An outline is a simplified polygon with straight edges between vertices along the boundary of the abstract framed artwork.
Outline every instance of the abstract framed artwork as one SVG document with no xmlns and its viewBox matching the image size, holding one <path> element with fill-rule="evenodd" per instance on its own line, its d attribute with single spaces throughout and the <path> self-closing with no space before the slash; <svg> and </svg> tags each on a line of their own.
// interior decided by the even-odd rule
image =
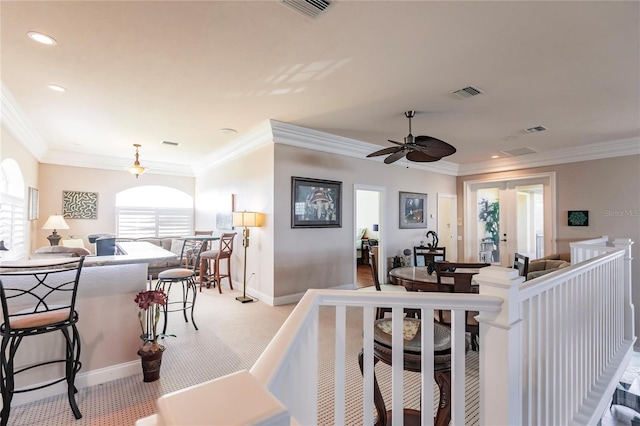
<svg viewBox="0 0 640 426">
<path fill-rule="evenodd" d="M 426 213 L 427 203 L 427 194 L 404 192 L 399 192 L 399 228 L 402 229 L 423 228 L 427 227 Z"/>
<path fill-rule="evenodd" d="M 97 219 L 98 197 L 98 192 L 63 191 L 63 217 L 69 219 Z"/>
<path fill-rule="evenodd" d="M 568 226 L 589 226 L 589 210 L 578 210 L 576 211 L 568 211 Z"/>
<path fill-rule="evenodd" d="M 39 190 L 33 187 L 28 187 L 28 220 L 37 220 L 39 217 Z"/>
<path fill-rule="evenodd" d="M 341 192 L 342 182 L 299 177 L 292 177 L 292 187 L 291 228 L 316 228 L 341 227 Z"/>
</svg>

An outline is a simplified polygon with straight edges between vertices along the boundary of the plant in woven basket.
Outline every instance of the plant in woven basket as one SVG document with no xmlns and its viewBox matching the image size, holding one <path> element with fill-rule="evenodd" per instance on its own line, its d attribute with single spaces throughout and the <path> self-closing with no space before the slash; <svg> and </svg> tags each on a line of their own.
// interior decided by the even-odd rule
<svg viewBox="0 0 640 426">
<path fill-rule="evenodd" d="M 175 337 L 175 335 L 167 335 L 157 332 L 157 328 L 163 306 L 167 305 L 168 299 L 166 293 L 162 290 L 146 290 L 138 293 L 134 300 L 139 308 L 138 317 L 142 332 L 141 337 L 143 345 L 139 352 L 150 353 L 164 350 L 164 346 L 160 345 L 158 341 L 159 338 L 169 336 Z"/>
</svg>

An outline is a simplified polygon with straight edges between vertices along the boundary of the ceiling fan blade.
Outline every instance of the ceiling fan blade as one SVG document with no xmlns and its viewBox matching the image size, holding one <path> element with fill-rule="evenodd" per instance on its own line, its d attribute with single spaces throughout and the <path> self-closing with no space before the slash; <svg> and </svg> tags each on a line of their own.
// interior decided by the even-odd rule
<svg viewBox="0 0 640 426">
<path fill-rule="evenodd" d="M 386 158 L 385 157 L 384 163 L 389 164 L 390 164 L 396 161 L 405 156 L 407 152 L 405 149 L 401 149 L 401 150 L 393 154 Z"/>
<path fill-rule="evenodd" d="M 387 141 L 393 143 L 397 145 L 404 146 L 405 144 L 406 143 L 401 143 L 396 141 L 390 140 Z"/>
<path fill-rule="evenodd" d="M 384 155 L 391 154 L 403 149 L 404 148 L 396 147 L 392 147 L 388 148 L 385 148 L 367 155 L 367 157 L 372 157 Z"/>
<path fill-rule="evenodd" d="M 408 160 L 415 162 L 433 162 L 437 161 L 441 159 L 441 157 L 436 157 L 425 154 L 417 150 L 413 150 L 406 155 L 406 156 Z"/>
<path fill-rule="evenodd" d="M 446 156 L 451 155 L 456 152 L 456 148 L 449 144 L 436 138 L 428 136 L 418 136 L 414 139 L 416 140 L 414 148 L 419 151 L 427 155 L 434 156 L 442 157 Z"/>
</svg>

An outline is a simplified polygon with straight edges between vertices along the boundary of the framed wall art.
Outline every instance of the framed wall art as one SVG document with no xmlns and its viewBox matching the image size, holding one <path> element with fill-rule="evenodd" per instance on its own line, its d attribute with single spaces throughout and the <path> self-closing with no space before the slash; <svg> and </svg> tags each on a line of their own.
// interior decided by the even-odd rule
<svg viewBox="0 0 640 426">
<path fill-rule="evenodd" d="M 308 228 L 341 227 L 341 190 L 342 182 L 298 177 L 292 177 L 292 185 L 291 228 Z"/>
<path fill-rule="evenodd" d="M 423 228 L 427 227 L 426 211 L 427 205 L 427 194 L 404 192 L 400 192 L 399 201 L 399 225 L 400 229 Z"/>
<path fill-rule="evenodd" d="M 39 217 L 39 190 L 33 187 L 28 187 L 28 220 L 37 220 Z"/>
<path fill-rule="evenodd" d="M 579 210 L 577 211 L 568 211 L 568 226 L 589 226 L 589 210 Z"/>
<path fill-rule="evenodd" d="M 69 219 L 97 219 L 98 197 L 98 192 L 63 191 L 63 217 Z"/>
<path fill-rule="evenodd" d="M 218 203 L 218 207 L 216 213 L 216 229 L 223 230 L 233 230 L 233 211 L 235 211 L 235 194 L 231 194 L 227 196 L 221 197 Z"/>
</svg>

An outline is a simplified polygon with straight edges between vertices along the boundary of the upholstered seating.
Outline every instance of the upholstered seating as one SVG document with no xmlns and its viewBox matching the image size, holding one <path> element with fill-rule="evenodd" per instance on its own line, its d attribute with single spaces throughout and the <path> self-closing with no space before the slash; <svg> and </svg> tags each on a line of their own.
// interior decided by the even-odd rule
<svg viewBox="0 0 640 426">
<path fill-rule="evenodd" d="M 538 259 L 529 262 L 528 274 L 527 275 L 527 280 L 531 280 L 566 267 L 571 266 L 570 262 L 561 260 Z"/>
<path fill-rule="evenodd" d="M 173 283 L 180 283 L 182 287 L 182 299 L 177 301 L 169 301 L 164 307 L 164 319 L 163 334 L 166 334 L 168 323 L 168 312 L 182 311 L 185 321 L 188 322 L 187 314 L 186 310 L 190 310 L 191 320 L 196 330 L 199 330 L 194 319 L 194 311 L 196 300 L 197 292 L 195 279 L 198 272 L 200 257 L 203 250 L 206 246 L 205 242 L 201 242 L 200 246 L 196 248 L 187 255 L 185 259 L 181 259 L 179 263 L 189 265 L 188 267 L 179 267 L 166 270 L 159 273 L 156 285 L 156 290 L 163 289 L 169 298 L 171 289 Z M 192 297 L 188 296 L 192 291 Z M 174 309 L 170 307 L 177 305 Z"/>
</svg>

